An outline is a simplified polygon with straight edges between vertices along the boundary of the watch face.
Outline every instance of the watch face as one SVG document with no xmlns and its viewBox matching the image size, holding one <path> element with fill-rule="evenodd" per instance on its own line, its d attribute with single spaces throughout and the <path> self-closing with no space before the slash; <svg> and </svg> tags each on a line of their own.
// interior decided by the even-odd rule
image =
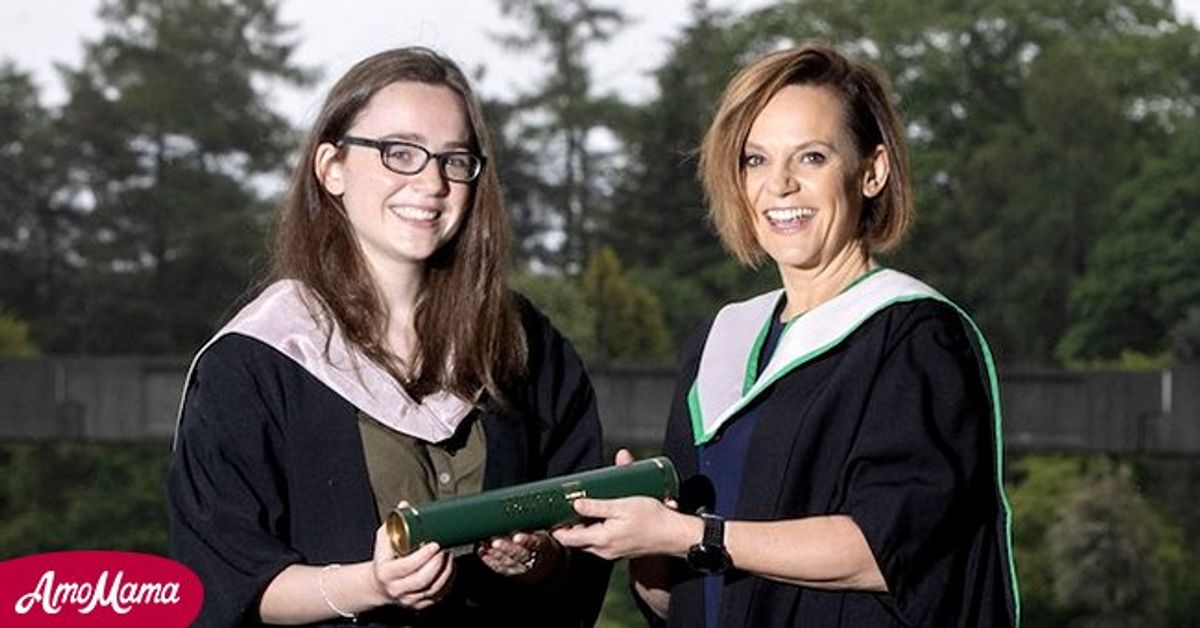
<svg viewBox="0 0 1200 628">
<path fill-rule="evenodd" d="M 686 558 L 688 565 L 695 571 L 708 574 L 715 574 L 724 572 L 729 567 L 729 558 L 722 546 L 701 543 L 691 547 Z"/>
</svg>

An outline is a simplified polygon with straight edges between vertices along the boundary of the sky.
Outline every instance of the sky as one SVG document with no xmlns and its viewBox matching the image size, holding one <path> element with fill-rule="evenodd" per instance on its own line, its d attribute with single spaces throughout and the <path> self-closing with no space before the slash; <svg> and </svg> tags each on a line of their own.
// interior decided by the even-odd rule
<svg viewBox="0 0 1200 628">
<path fill-rule="evenodd" d="M 485 96 L 506 97 L 533 83 L 546 70 L 536 56 L 503 50 L 488 37 L 489 32 L 516 30 L 516 23 L 501 16 L 496 0 L 281 0 L 281 18 L 296 26 L 295 36 L 301 42 L 294 59 L 302 65 L 323 69 L 324 76 L 317 85 L 301 90 L 281 90 L 275 103 L 278 110 L 299 126 L 310 123 L 328 86 L 355 62 L 375 52 L 400 45 L 419 44 L 438 49 L 458 61 L 468 72 L 482 65 L 488 68 L 478 88 Z M 46 104 L 59 104 L 65 96 L 53 68 L 56 62 L 78 67 L 82 57 L 82 41 L 98 39 L 102 26 L 95 14 L 101 0 L 1 0 L 0 5 L 0 58 L 14 61 L 20 69 L 33 73 Z M 652 97 L 654 87 L 648 73 L 666 57 L 669 41 L 687 21 L 689 0 L 608 0 L 622 9 L 635 21 L 612 42 L 593 51 L 590 60 L 596 93 L 616 92 L 632 102 Z M 770 0 L 713 0 L 709 4 L 742 12 L 767 4 Z M 1182 0 L 1175 3 L 1194 23 L 1200 16 L 1200 0 Z"/>
<path fill-rule="evenodd" d="M 488 32 L 514 32 L 518 23 L 501 15 L 496 0 L 281 0 L 282 21 L 295 25 L 300 45 L 293 59 L 299 64 L 324 70 L 323 79 L 315 86 L 299 90 L 285 90 L 279 97 L 276 107 L 298 125 L 310 122 L 332 82 L 354 63 L 375 52 L 400 45 L 420 44 L 439 50 L 459 62 L 469 72 L 482 65 L 488 68 L 478 88 L 486 96 L 508 96 L 535 82 L 545 68 L 535 55 L 506 51 L 488 37 Z M 103 26 L 95 14 L 101 0 L 1 0 L 0 5 L 0 58 L 14 61 L 20 69 L 33 73 L 47 104 L 58 104 L 65 96 L 53 68 L 56 62 L 78 67 L 82 57 L 82 41 L 99 39 Z M 654 87 L 648 73 L 667 55 L 669 39 L 687 22 L 689 0 L 609 0 L 634 20 L 617 38 L 590 55 L 596 93 L 618 92 L 636 101 L 650 97 Z M 768 4 L 768 0 L 716 0 L 709 5 L 743 11 Z"/>
</svg>

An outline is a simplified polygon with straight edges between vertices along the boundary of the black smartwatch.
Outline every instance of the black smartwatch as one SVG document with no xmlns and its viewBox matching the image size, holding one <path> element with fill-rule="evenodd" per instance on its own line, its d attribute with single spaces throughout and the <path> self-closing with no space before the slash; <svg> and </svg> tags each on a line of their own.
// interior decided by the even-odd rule
<svg viewBox="0 0 1200 628">
<path fill-rule="evenodd" d="M 725 572 L 731 565 L 731 560 L 724 546 L 724 539 L 725 521 L 723 517 L 709 513 L 701 513 L 701 517 L 704 524 L 704 530 L 702 540 L 690 548 L 686 556 L 686 561 L 690 568 L 698 572 L 706 574 L 719 574 Z"/>
</svg>

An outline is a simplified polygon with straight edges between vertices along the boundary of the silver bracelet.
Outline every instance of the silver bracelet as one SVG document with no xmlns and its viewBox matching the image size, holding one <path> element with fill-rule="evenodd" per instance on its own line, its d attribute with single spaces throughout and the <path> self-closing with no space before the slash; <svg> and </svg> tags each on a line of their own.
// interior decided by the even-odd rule
<svg viewBox="0 0 1200 628">
<path fill-rule="evenodd" d="M 331 599 L 325 586 L 326 573 L 339 568 L 343 565 L 337 563 L 333 563 L 323 566 L 318 575 L 318 589 L 327 607 L 341 617 L 351 619 L 357 619 L 357 614 L 347 612 L 338 607 Z"/>
</svg>

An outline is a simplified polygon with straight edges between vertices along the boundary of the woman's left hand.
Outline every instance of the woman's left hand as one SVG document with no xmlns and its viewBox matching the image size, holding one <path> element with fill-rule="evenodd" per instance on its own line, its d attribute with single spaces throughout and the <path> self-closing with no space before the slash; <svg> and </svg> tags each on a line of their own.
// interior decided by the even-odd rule
<svg viewBox="0 0 1200 628">
<path fill-rule="evenodd" d="M 531 532 L 519 532 L 509 537 L 497 537 L 480 543 L 477 549 L 477 554 L 485 565 L 497 573 L 530 582 L 538 582 L 556 571 L 565 557 L 565 550 L 546 530 Z"/>
</svg>

